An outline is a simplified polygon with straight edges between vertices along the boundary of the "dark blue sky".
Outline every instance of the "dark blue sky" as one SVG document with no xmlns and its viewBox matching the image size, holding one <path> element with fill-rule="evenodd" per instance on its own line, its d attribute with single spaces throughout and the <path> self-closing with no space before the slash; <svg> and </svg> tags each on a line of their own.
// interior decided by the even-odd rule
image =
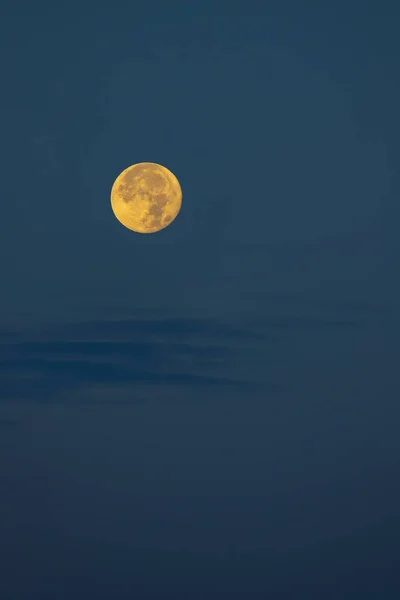
<svg viewBox="0 0 400 600">
<path fill-rule="evenodd" d="M 219 9 L 205 2 L 143 7 L 7 3 L 0 18 L 2 203 L 0 246 L 0 507 L 4 572 L 0 584 L 0 596 L 6 600 L 199 599 L 399 599 L 400 583 L 394 564 L 400 560 L 400 497 L 396 481 L 400 458 L 398 365 L 400 333 L 399 223 L 400 45 L 398 30 L 400 11 L 395 2 L 303 2 L 274 0 L 262 9 Z M 159 162 L 175 172 L 183 189 L 183 208 L 173 225 L 153 236 L 139 236 L 122 227 L 110 211 L 110 189 L 117 175 L 129 165 L 144 161 Z"/>
</svg>

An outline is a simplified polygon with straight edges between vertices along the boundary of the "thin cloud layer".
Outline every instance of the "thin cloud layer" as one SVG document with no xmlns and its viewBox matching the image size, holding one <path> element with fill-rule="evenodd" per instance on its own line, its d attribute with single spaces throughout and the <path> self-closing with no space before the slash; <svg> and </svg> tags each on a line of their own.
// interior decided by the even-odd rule
<svg viewBox="0 0 400 600">
<path fill-rule="evenodd" d="M 252 334 L 207 319 L 176 319 L 136 320 L 129 319 L 117 321 L 95 321 L 60 325 L 39 334 L 29 334 L 27 340 L 20 337 L 12 343 L 3 343 L 0 347 L 0 396 L 5 399 L 20 399 L 49 400 L 61 392 L 77 389 L 87 386 L 184 385 L 194 386 L 215 385 L 246 385 L 244 381 L 234 375 L 228 376 L 230 360 L 237 354 L 237 341 L 252 338 Z"/>
<path fill-rule="evenodd" d="M 263 384 L 266 389 L 275 390 L 280 387 L 269 382 L 269 368 L 276 358 L 280 342 L 290 334 L 306 334 L 340 332 L 344 335 L 364 329 L 365 321 L 353 315 L 345 317 L 273 316 L 234 325 L 220 320 L 196 318 L 157 318 L 113 320 L 109 319 L 59 324 L 41 331 L 17 332 L 13 335 L 8 331 L 0 332 L 0 397 L 5 400 L 16 399 L 48 401 L 75 390 L 103 387 L 107 389 L 122 387 L 133 389 L 137 386 L 191 386 L 246 386 Z M 261 365 L 262 376 L 254 378 L 252 374 L 257 365 Z"/>
</svg>

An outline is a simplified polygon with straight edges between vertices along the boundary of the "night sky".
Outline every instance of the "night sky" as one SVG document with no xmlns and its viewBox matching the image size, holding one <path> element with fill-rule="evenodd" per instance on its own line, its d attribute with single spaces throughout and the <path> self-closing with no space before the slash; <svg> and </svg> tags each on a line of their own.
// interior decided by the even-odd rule
<svg viewBox="0 0 400 600">
<path fill-rule="evenodd" d="M 400 6 L 390 1 L 273 0 L 259 7 L 221 8 L 208 1 L 139 5 L 6 2 L 0 13 L 0 145 L 2 173 L 0 235 L 0 596 L 2 600 L 351 600 L 397 600 L 400 596 L 400 408 L 399 159 L 400 117 Z M 153 235 L 138 235 L 121 226 L 111 211 L 110 190 L 117 175 L 131 164 L 148 161 L 163 164 L 179 178 L 183 194 L 182 210 L 171 226 Z"/>
</svg>

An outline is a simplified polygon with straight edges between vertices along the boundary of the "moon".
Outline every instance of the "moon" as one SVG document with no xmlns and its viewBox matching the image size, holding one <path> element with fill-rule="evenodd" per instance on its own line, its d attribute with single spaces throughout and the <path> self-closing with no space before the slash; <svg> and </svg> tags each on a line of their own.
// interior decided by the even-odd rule
<svg viewBox="0 0 400 600">
<path fill-rule="evenodd" d="M 164 166 L 149 162 L 143 162 L 131 166 L 122 171 L 113 184 L 111 192 L 111 205 L 114 215 L 122 225 L 135 232 L 145 234 L 157 232 L 165 228 L 173 222 L 181 209 L 182 199 L 182 191 L 178 180 L 175 175 Z"/>
</svg>

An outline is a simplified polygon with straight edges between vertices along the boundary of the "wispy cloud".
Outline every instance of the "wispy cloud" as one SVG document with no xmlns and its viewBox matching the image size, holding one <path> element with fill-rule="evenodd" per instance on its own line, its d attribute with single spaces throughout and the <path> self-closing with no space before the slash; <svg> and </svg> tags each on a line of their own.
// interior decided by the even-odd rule
<svg viewBox="0 0 400 600">
<path fill-rule="evenodd" d="M 36 334 L 31 332 L 26 340 L 20 335 L 11 343 L 7 334 L 7 343 L 0 344 L 0 396 L 7 399 L 28 398 L 39 400 L 47 400 L 62 392 L 87 386 L 182 385 L 196 386 L 213 385 L 246 385 L 245 381 L 236 376 L 234 370 L 229 368 L 229 363 L 237 353 L 239 340 L 252 339 L 252 334 L 211 320 L 203 319 L 126 319 L 117 321 L 109 320 L 62 324 Z"/>
<path fill-rule="evenodd" d="M 272 366 L 279 358 L 280 342 L 294 335 L 305 341 L 305 336 L 338 334 L 349 337 L 365 329 L 366 323 L 364 311 L 359 314 L 354 310 L 349 312 L 335 310 L 329 316 L 301 315 L 278 315 L 231 323 L 221 319 L 148 317 L 113 320 L 108 318 L 70 323 L 60 323 L 39 331 L 0 331 L 0 397 L 7 400 L 16 399 L 48 401 L 75 390 L 93 388 L 114 389 L 124 387 L 132 391 L 138 386 L 188 386 L 192 388 L 202 386 L 247 386 L 264 385 L 265 389 L 276 390 L 280 388 L 271 381 Z M 288 352 L 287 346 L 281 351 Z"/>
</svg>

